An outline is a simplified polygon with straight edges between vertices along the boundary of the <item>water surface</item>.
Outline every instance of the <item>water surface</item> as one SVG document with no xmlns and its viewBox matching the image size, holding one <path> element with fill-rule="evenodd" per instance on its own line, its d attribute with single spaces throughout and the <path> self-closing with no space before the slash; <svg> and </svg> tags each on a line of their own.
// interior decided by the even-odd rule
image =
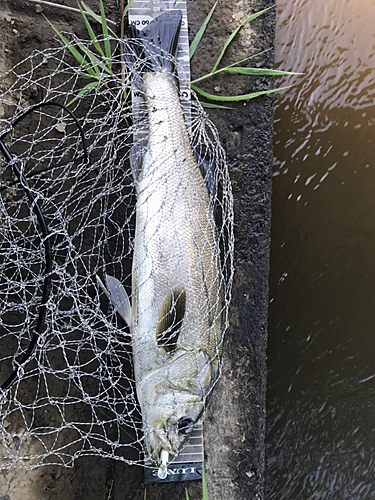
<svg viewBox="0 0 375 500">
<path fill-rule="evenodd" d="M 375 87 L 375 0 L 278 0 L 277 5 L 277 33 L 276 48 L 277 66 L 281 69 L 304 72 L 304 76 L 278 80 L 277 84 L 294 83 L 293 87 L 276 98 L 273 201 L 268 362 L 269 366 L 266 489 L 266 500 L 325 499 L 375 500 Z"/>
</svg>

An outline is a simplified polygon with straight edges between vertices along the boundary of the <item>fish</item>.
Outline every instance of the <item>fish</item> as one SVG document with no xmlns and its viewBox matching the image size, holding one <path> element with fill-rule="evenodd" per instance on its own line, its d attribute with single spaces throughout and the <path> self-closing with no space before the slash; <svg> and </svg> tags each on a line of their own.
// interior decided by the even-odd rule
<svg viewBox="0 0 375 500">
<path fill-rule="evenodd" d="M 142 415 L 145 448 L 148 456 L 155 465 L 163 467 L 176 456 L 188 439 L 194 426 L 201 417 L 208 397 L 219 375 L 221 351 L 224 328 L 224 281 L 220 263 L 220 251 L 214 213 L 216 186 L 213 166 L 202 160 L 192 147 L 179 96 L 178 88 L 172 65 L 172 59 L 176 54 L 181 18 L 181 11 L 167 11 L 149 24 L 146 30 L 140 31 L 133 28 L 133 55 L 124 57 L 130 68 L 147 54 L 152 54 L 143 65 L 143 73 L 134 79 L 134 85 L 142 91 L 146 104 L 149 129 L 147 147 L 133 146 L 130 155 L 137 196 L 132 275 L 132 294 L 128 296 L 121 282 L 112 276 L 106 275 L 106 284 L 110 300 L 130 328 L 136 391 Z"/>
</svg>

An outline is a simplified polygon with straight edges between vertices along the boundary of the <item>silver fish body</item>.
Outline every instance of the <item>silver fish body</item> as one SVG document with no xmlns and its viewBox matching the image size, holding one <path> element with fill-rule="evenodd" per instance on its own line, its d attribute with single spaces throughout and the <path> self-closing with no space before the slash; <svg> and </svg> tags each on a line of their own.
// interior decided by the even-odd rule
<svg viewBox="0 0 375 500">
<path fill-rule="evenodd" d="M 221 273 L 217 234 L 210 195 L 192 150 L 174 79 L 167 70 L 161 69 L 144 75 L 142 86 L 146 98 L 149 122 L 149 135 L 147 151 L 135 175 L 137 182 L 137 202 L 133 265 L 132 324 L 132 344 L 137 394 L 141 407 L 146 446 L 149 454 L 155 463 L 159 463 L 162 448 L 175 456 L 203 411 L 206 398 L 218 375 L 218 361 L 223 331 L 223 281 Z"/>
<path fill-rule="evenodd" d="M 136 221 L 133 257 L 132 296 L 130 301 L 121 283 L 115 278 L 107 276 L 107 287 L 112 303 L 128 324 L 131 332 L 136 389 L 142 415 L 145 446 L 149 458 L 166 474 L 166 455 L 176 456 L 203 411 L 206 400 L 218 376 L 225 315 L 224 280 L 220 263 L 220 252 L 214 214 L 216 183 L 213 165 L 200 164 L 205 172 L 205 179 L 192 149 L 173 73 L 173 59 L 176 55 L 182 19 L 181 11 L 172 10 L 164 12 L 140 31 L 130 26 L 131 37 L 123 57 L 133 72 L 133 84 L 144 92 L 149 125 L 147 151 L 135 145 L 131 151 L 132 168 L 137 192 Z"/>
</svg>

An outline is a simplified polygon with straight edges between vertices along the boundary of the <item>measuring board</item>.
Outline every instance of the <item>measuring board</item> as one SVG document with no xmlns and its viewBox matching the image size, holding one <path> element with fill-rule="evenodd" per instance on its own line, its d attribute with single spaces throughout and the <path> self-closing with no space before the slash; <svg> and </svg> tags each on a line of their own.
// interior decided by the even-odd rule
<svg viewBox="0 0 375 500">
<path fill-rule="evenodd" d="M 192 431 L 188 444 L 184 448 L 173 461 L 167 468 L 167 477 L 161 480 L 158 476 L 158 468 L 151 466 L 151 463 L 146 463 L 147 467 L 145 469 L 145 484 L 154 483 L 179 482 L 183 481 L 202 480 L 202 466 L 203 444 L 203 429 L 202 424 L 200 421 Z"/>
<path fill-rule="evenodd" d="M 179 85 L 180 101 L 188 128 L 190 125 L 190 101 L 191 97 L 190 84 L 190 68 L 189 49 L 188 28 L 186 4 L 186 0 L 134 0 L 128 12 L 130 24 L 141 30 L 147 26 L 149 22 L 156 18 L 162 13 L 168 10 L 180 10 L 182 14 L 182 20 L 176 62 Z M 133 119 L 135 123 L 141 123 L 143 127 L 136 127 L 135 142 L 140 143 L 147 143 L 147 130 L 145 127 L 145 103 L 140 91 L 132 90 L 132 105 Z"/>
<path fill-rule="evenodd" d="M 141 30 L 162 13 L 168 10 L 180 10 L 182 14 L 182 24 L 180 33 L 178 50 L 176 59 L 179 84 L 180 100 L 187 125 L 190 126 L 190 70 L 189 47 L 186 0 L 134 0 L 129 10 L 129 23 Z M 158 468 L 153 468 L 151 462 L 145 463 L 145 483 L 159 483 L 198 480 L 202 479 L 203 431 L 202 422 L 199 422 L 193 430 L 188 443 L 168 467 L 166 479 L 158 478 Z M 140 123 L 143 127 L 136 131 L 133 143 L 147 143 L 147 130 L 144 118 L 145 110 L 144 101 L 140 93 L 133 91 L 132 95 L 133 119 L 136 123 Z"/>
</svg>

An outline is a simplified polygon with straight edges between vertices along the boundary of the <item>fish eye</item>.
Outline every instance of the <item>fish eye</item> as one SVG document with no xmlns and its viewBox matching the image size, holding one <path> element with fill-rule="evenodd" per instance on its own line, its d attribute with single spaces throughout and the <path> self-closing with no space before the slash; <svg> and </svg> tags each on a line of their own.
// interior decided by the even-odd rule
<svg viewBox="0 0 375 500">
<path fill-rule="evenodd" d="M 194 422 L 192 419 L 186 417 L 181 419 L 177 422 L 178 433 L 185 435 L 189 433 L 192 429 Z"/>
</svg>

